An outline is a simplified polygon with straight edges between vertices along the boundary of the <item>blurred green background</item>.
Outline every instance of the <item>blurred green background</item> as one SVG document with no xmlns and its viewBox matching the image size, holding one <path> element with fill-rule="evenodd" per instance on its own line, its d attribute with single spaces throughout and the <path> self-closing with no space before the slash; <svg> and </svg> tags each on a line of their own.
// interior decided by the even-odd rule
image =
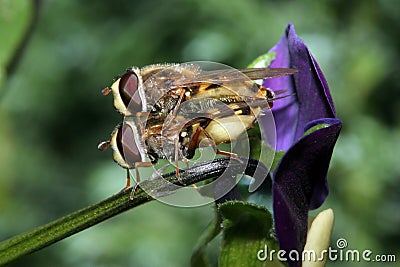
<svg viewBox="0 0 400 267">
<path fill-rule="evenodd" d="M 6 239 L 110 196 L 123 187 L 125 172 L 112 161 L 111 151 L 100 153 L 96 147 L 99 141 L 107 139 L 113 128 L 122 119 L 112 107 L 112 97 L 103 97 L 99 90 L 111 84 L 113 78 L 132 65 L 141 66 L 154 63 L 204 60 L 217 61 L 241 69 L 269 49 L 281 38 L 287 23 L 293 22 L 299 35 L 313 52 L 328 80 L 339 117 L 343 120 L 344 126 L 333 156 L 329 177 L 331 193 L 321 209 L 333 207 L 336 217 L 332 247 L 338 238 L 346 238 L 350 249 L 369 249 L 376 253 L 400 255 L 400 124 L 400 60 L 400 4 L 397 0 L 375 1 L 307 1 L 157 0 L 135 1 L 122 0 L 106 1 L 41 1 L 39 12 L 34 11 L 32 2 L 27 0 L 0 0 L 0 57 L 1 69 L 0 129 L 0 240 Z M 157 202 L 152 202 L 100 224 L 45 249 L 13 262 L 10 266 L 135 266 L 188 266 L 192 250 L 213 214 L 211 206 L 195 208 L 176 208 Z M 35 13 L 37 24 L 15 67 L 5 69 Z M 356 264 L 332 261 L 328 266 L 351 266 Z M 379 266 L 396 266 L 388 263 Z"/>
</svg>

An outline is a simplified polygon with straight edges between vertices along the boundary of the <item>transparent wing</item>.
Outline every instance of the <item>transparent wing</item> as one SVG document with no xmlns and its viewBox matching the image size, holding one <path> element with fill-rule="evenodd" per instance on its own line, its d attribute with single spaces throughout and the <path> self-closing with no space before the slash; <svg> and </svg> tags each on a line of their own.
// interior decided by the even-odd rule
<svg viewBox="0 0 400 267">
<path fill-rule="evenodd" d="M 291 75 L 297 72 L 297 70 L 289 68 L 250 68 L 246 69 L 224 69 L 207 71 L 203 71 L 194 76 L 192 80 L 181 80 L 174 83 L 174 86 L 179 87 L 195 86 L 201 83 L 221 84 L 227 82 L 231 83 L 236 82 L 242 82 L 250 80 L 254 80 L 263 79 L 273 78 L 283 76 Z"/>
<path fill-rule="evenodd" d="M 213 98 L 226 103 L 238 102 L 243 101 L 243 98 L 257 98 L 268 99 L 268 90 L 251 80 L 277 77 L 281 76 L 290 75 L 297 71 L 293 69 L 279 68 L 275 69 L 267 68 L 254 68 L 238 70 L 219 63 L 207 62 L 194 62 L 190 63 L 174 64 L 152 66 L 149 70 L 142 72 L 146 77 L 143 84 L 147 103 L 147 110 L 156 110 L 168 113 L 174 106 L 178 104 L 178 97 L 182 98 L 182 102 L 198 98 L 202 99 L 209 98 Z"/>
</svg>

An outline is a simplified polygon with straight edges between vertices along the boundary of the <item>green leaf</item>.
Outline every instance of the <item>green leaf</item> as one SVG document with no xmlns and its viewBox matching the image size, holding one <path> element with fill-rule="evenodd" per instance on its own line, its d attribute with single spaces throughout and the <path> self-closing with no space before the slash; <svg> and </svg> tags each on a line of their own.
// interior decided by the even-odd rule
<svg viewBox="0 0 400 267">
<path fill-rule="evenodd" d="M 223 228 L 222 247 L 219 260 L 219 266 L 223 267 L 242 266 L 285 266 L 277 260 L 271 261 L 268 259 L 260 260 L 257 256 L 264 256 L 264 251 L 267 247 L 269 251 L 273 250 L 278 251 L 278 245 L 272 234 L 273 218 L 267 209 L 253 204 L 237 201 L 231 201 L 220 204 L 219 208 L 223 218 Z"/>
<path fill-rule="evenodd" d="M 272 52 L 269 52 L 258 57 L 254 60 L 248 65 L 248 68 L 267 68 L 274 59 L 275 59 L 276 53 Z"/>
<path fill-rule="evenodd" d="M 22 0 L 14 1 L 4 0 L 0 0 L 0 34 L 1 38 L 0 47 L 0 87 L 4 81 L 6 70 L 15 53 L 16 53 L 20 43 L 23 39 L 26 32 L 29 26 L 33 11 L 33 1 L 29 0 Z"/>
<path fill-rule="evenodd" d="M 331 126 L 328 124 L 319 124 L 317 125 L 316 125 L 312 127 L 305 132 L 302 137 L 304 137 L 310 134 L 315 131 Z"/>
<path fill-rule="evenodd" d="M 280 161 L 286 152 L 282 150 L 280 150 L 275 152 L 275 156 L 271 167 L 271 172 L 275 172 L 274 171 L 278 165 Z"/>
</svg>

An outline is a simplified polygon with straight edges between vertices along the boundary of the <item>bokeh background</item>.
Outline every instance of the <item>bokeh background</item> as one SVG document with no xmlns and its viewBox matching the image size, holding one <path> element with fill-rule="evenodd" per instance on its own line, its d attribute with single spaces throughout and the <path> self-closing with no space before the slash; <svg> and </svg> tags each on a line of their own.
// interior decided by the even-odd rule
<svg viewBox="0 0 400 267">
<path fill-rule="evenodd" d="M 335 149 L 329 174 L 331 193 L 321 209 L 333 207 L 336 217 L 332 246 L 338 238 L 346 238 L 350 249 L 369 249 L 376 253 L 400 255 L 400 115 L 400 66 L 399 62 L 400 2 L 393 0 L 367 1 L 310 1 L 213 0 L 79 1 L 40 1 L 39 11 L 33 8 L 32 0 L 0 0 L 0 59 L 2 64 L 0 97 L 0 241 L 16 235 L 108 197 L 121 189 L 124 184 L 125 172 L 112 161 L 111 151 L 100 153 L 96 147 L 99 141 L 107 139 L 113 128 L 122 119 L 112 107 L 112 97 L 103 97 L 99 90 L 111 84 L 113 78 L 131 65 L 142 66 L 154 63 L 200 60 L 218 61 L 241 69 L 274 45 L 281 37 L 288 22 L 293 22 L 299 35 L 311 49 L 327 78 L 339 117 L 343 120 L 343 129 Z M 13 262 L 10 266 L 132 266 L 188 266 L 193 248 L 213 214 L 212 207 L 176 208 L 157 202 L 152 202 L 102 223 L 47 248 Z M 24 32 L 32 20 L 36 21 L 24 48 L 16 51 Z M 332 261 L 328 266 L 351 266 L 356 264 Z M 16 53 L 20 57 L 8 64 Z M 388 263 L 379 266 L 396 266 Z M 217 254 L 216 247 L 211 253 Z"/>
</svg>

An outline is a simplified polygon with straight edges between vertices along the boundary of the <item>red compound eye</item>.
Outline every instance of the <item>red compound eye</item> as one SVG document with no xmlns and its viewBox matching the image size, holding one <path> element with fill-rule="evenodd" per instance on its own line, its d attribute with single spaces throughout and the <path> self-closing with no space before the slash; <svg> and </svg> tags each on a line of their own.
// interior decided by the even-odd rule
<svg viewBox="0 0 400 267">
<path fill-rule="evenodd" d="M 135 134 L 137 134 L 137 132 L 132 129 L 131 125 L 126 124 L 124 123 L 123 125 L 119 127 L 118 133 L 116 141 L 119 152 L 122 156 L 127 164 L 131 166 L 134 166 L 135 162 L 141 162 L 142 160 L 138 145 L 136 142 Z"/>
<path fill-rule="evenodd" d="M 142 100 L 138 90 L 138 86 L 139 80 L 137 76 L 134 71 L 130 70 L 129 70 L 120 78 L 119 87 L 119 92 L 125 107 L 128 107 L 135 112 L 139 112 L 142 111 Z"/>
</svg>

